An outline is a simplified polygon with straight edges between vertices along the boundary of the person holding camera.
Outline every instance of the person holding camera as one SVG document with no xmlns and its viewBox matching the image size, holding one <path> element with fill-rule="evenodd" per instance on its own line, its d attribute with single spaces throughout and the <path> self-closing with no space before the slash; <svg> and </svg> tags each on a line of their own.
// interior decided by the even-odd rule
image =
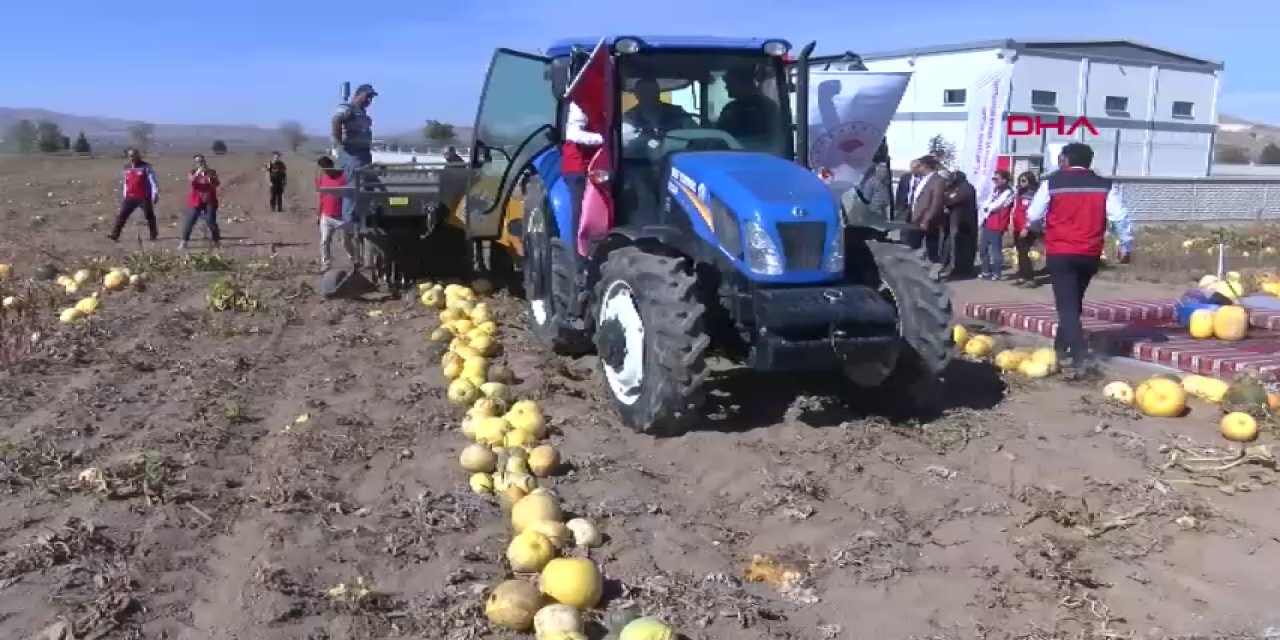
<svg viewBox="0 0 1280 640">
<path fill-rule="evenodd" d="M 218 190 L 220 182 L 216 171 L 208 167 L 206 159 L 203 155 L 198 154 L 193 157 L 194 167 L 189 173 L 189 189 L 186 209 L 183 219 L 179 247 L 180 251 L 188 249 L 190 237 L 197 219 L 203 217 L 208 227 L 212 247 L 216 248 L 220 247 L 220 230 L 216 218 L 218 206 Z"/>
</svg>

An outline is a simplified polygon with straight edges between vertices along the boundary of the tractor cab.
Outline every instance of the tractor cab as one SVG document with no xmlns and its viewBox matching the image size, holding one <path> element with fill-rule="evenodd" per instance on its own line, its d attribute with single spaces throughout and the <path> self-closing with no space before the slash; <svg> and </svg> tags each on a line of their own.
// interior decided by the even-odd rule
<svg viewBox="0 0 1280 640">
<path fill-rule="evenodd" d="M 782 53 L 786 51 L 785 43 L 770 40 L 770 46 L 697 49 L 641 49 L 615 59 L 616 109 L 611 117 L 611 133 L 619 142 L 614 173 L 615 221 L 622 225 L 662 222 L 660 201 L 674 179 L 674 188 L 680 188 L 681 173 L 672 174 L 672 158 L 678 154 L 707 151 L 759 153 L 788 162 L 794 157 L 793 129 Z"/>
</svg>

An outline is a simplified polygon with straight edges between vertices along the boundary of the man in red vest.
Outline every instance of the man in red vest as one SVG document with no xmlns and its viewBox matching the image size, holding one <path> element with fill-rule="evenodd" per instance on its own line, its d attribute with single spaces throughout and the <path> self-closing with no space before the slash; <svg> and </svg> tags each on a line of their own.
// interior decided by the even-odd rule
<svg viewBox="0 0 1280 640">
<path fill-rule="evenodd" d="M 1091 280 L 1099 269 L 1109 223 L 1120 243 L 1120 262 L 1128 263 L 1133 239 L 1131 220 L 1111 180 L 1098 175 L 1090 168 L 1095 153 L 1087 144 L 1071 143 L 1062 148 L 1058 160 L 1059 170 L 1048 175 L 1041 184 L 1028 208 L 1027 227 L 1021 234 L 1027 235 L 1031 227 L 1043 228 L 1046 261 L 1059 320 L 1054 344 L 1060 360 L 1080 369 L 1096 369 L 1083 332 L 1081 318 L 1084 297 Z"/>
<path fill-rule="evenodd" d="M 148 226 L 150 241 L 156 241 L 158 236 L 158 228 L 154 205 L 158 202 L 159 192 L 158 182 L 153 167 L 143 160 L 140 150 L 131 147 L 127 152 L 128 162 L 123 170 L 122 199 L 120 208 L 112 231 L 108 237 L 113 241 L 118 241 L 121 233 L 129 218 L 136 209 L 142 208 Z"/>
</svg>

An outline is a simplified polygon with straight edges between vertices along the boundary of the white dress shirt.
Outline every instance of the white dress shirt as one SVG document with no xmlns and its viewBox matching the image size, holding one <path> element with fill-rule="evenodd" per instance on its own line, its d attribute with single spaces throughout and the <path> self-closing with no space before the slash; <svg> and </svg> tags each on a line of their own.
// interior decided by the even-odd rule
<svg viewBox="0 0 1280 640">
<path fill-rule="evenodd" d="M 604 140 L 602 135 L 587 130 L 588 119 L 584 111 L 575 102 L 570 102 L 566 119 L 565 137 L 567 141 L 586 146 L 599 146 L 603 144 Z"/>
</svg>

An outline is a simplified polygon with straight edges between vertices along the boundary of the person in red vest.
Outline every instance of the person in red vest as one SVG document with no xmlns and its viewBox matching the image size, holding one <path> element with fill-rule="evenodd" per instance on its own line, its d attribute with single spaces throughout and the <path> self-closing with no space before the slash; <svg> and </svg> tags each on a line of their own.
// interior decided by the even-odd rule
<svg viewBox="0 0 1280 640">
<path fill-rule="evenodd" d="M 592 131 L 585 112 L 575 101 L 569 100 L 561 158 L 561 172 L 566 185 L 569 189 L 573 207 L 573 218 L 572 227 L 575 238 L 579 223 L 587 182 L 588 164 L 598 148 L 604 143 L 603 135 Z"/>
<path fill-rule="evenodd" d="M 208 167 L 204 155 L 198 154 L 193 157 L 195 165 L 189 175 L 189 191 L 187 201 L 187 209 L 184 215 L 179 246 L 179 250 L 187 250 L 196 219 L 204 217 L 209 230 L 211 243 L 214 248 L 220 247 L 220 231 L 217 221 L 219 179 L 216 171 Z"/>
<path fill-rule="evenodd" d="M 142 208 L 148 226 L 150 241 L 156 241 L 158 237 L 158 225 L 154 210 L 160 194 L 158 183 L 154 169 L 150 164 L 144 161 L 140 149 L 130 148 L 127 152 L 128 162 L 123 170 L 122 199 L 119 211 L 112 231 L 108 237 L 113 241 L 117 241 L 129 218 L 136 209 Z"/>
<path fill-rule="evenodd" d="M 1047 270 L 1050 275 L 1058 321 L 1054 345 L 1061 363 L 1070 360 L 1071 365 L 1079 369 L 1097 370 L 1097 365 L 1090 356 L 1082 325 L 1081 316 L 1084 297 L 1091 280 L 1099 269 L 1109 223 L 1120 241 L 1120 263 L 1128 263 L 1133 239 L 1131 219 L 1111 181 L 1090 170 L 1094 152 L 1087 144 L 1071 143 L 1063 148 L 1058 158 L 1059 170 L 1047 176 L 1032 199 L 1027 215 L 1028 228 L 1043 228 Z"/>
</svg>

